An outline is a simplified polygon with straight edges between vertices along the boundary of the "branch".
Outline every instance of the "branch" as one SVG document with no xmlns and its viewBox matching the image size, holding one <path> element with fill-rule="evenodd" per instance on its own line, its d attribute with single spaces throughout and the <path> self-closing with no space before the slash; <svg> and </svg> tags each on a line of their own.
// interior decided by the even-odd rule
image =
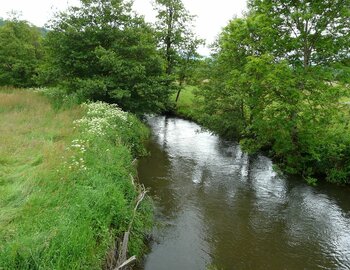
<svg viewBox="0 0 350 270">
<path fill-rule="evenodd" d="M 123 241 L 121 245 L 117 262 L 117 268 L 116 266 L 115 270 L 123 269 L 122 268 L 130 264 L 136 260 L 136 256 L 134 256 L 126 260 L 128 246 L 129 238 L 131 230 L 135 217 L 136 216 L 138 207 L 145 197 L 147 193 L 147 191 L 143 185 L 141 187 L 142 190 L 137 199 L 136 205 L 135 206 L 133 212 L 132 218 L 129 224 L 128 230 L 124 235 Z"/>
<path fill-rule="evenodd" d="M 127 266 L 136 261 L 136 256 L 133 256 L 131 257 L 122 264 L 119 266 L 114 269 L 116 270 L 120 270 Z"/>
</svg>

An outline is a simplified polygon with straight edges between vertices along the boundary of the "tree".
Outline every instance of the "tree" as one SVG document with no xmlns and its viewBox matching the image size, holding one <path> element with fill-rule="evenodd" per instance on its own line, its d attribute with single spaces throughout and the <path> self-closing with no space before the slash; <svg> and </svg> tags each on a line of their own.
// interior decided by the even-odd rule
<svg viewBox="0 0 350 270">
<path fill-rule="evenodd" d="M 350 175 L 349 161 L 338 157 L 345 156 L 349 149 L 342 147 L 350 142 L 350 137 L 341 134 L 346 134 L 348 126 L 346 118 L 347 109 L 338 101 L 343 96 L 349 96 L 346 80 L 349 76 L 347 65 L 349 56 L 349 0 L 325 1 L 311 1 L 253 0 L 249 3 L 249 12 L 245 18 L 232 20 L 224 29 L 218 40 L 216 52 L 213 56 L 214 62 L 209 84 L 204 87 L 202 94 L 205 99 L 203 110 L 204 124 L 214 127 L 215 131 L 230 136 L 239 136 L 245 150 L 253 152 L 263 149 L 269 149 L 271 154 L 291 173 L 303 173 L 306 177 L 317 174 L 325 174 L 330 180 L 335 175 L 335 171 L 339 172 L 335 178 L 347 179 Z M 328 150 L 324 145 L 331 145 Z M 335 140 L 336 135 L 342 138 Z"/>
<path fill-rule="evenodd" d="M 251 0 L 249 4 L 252 16 L 265 16 L 268 23 L 278 36 L 270 53 L 274 55 L 276 60 L 282 59 L 287 60 L 293 69 L 294 75 L 299 81 L 295 86 L 296 94 L 302 99 L 295 103 L 290 113 L 290 121 L 295 123 L 291 127 L 291 136 L 294 147 L 293 154 L 301 161 L 300 155 L 303 151 L 303 126 L 309 123 L 301 124 L 305 115 L 303 111 L 305 99 L 310 109 L 319 112 L 318 119 L 322 113 L 317 109 L 322 107 L 324 112 L 333 107 L 338 107 L 338 100 L 333 98 L 323 99 L 326 93 L 333 93 L 333 97 L 337 97 L 340 93 L 333 83 L 337 79 L 334 75 L 343 69 L 339 66 L 336 72 L 328 67 L 349 58 L 350 35 L 349 31 L 350 19 L 350 1 L 346 0 L 310 1 L 312 0 L 298 1 L 266 0 L 262 1 L 256 0 Z M 260 43 L 267 43 L 269 39 L 263 37 Z M 319 122 L 328 123 L 327 116 Z"/>
<path fill-rule="evenodd" d="M 193 33 L 188 33 L 187 37 L 182 43 L 180 47 L 179 55 L 178 60 L 178 65 L 176 69 L 176 73 L 178 78 L 179 86 L 177 93 L 175 102 L 179 101 L 178 100 L 184 83 L 189 77 L 193 76 L 196 67 L 199 63 L 201 56 L 197 52 L 198 46 L 205 43 L 202 39 L 198 39 Z"/>
<path fill-rule="evenodd" d="M 306 68 L 313 65 L 324 65 L 340 61 L 345 58 L 349 58 L 349 48 L 350 34 L 349 30 L 350 20 L 350 0 L 310 0 L 298 1 L 290 0 L 286 1 L 280 0 L 250 0 L 248 5 L 253 16 L 264 16 L 268 19 L 271 26 L 279 36 L 275 45 L 275 51 L 279 50 L 282 57 L 288 59 L 291 64 L 295 67 L 302 66 Z"/>
<path fill-rule="evenodd" d="M 189 14 L 189 13 L 185 8 L 181 0 L 155 0 L 156 5 L 155 8 L 158 13 L 157 18 L 156 27 L 159 41 L 159 45 L 166 61 L 166 73 L 169 77 L 174 76 L 178 81 L 180 86 L 178 90 L 176 101 L 178 100 L 183 82 L 189 75 L 194 62 L 199 58 L 199 54 L 197 52 L 199 45 L 204 44 L 204 41 L 196 36 L 193 31 L 193 23 L 194 16 Z"/>
<path fill-rule="evenodd" d="M 35 85 L 34 79 L 36 75 L 36 70 L 39 64 L 43 54 L 42 49 L 42 38 L 40 33 L 36 27 L 31 25 L 27 22 L 18 19 L 18 17 L 13 17 L 12 19 L 5 21 L 3 25 L 0 28 L 0 85 L 9 85 L 17 87 L 26 87 Z"/>
<path fill-rule="evenodd" d="M 130 3 L 125 3 L 120 0 L 85 0 L 81 2 L 81 7 L 72 7 L 67 12 L 59 14 L 51 23 L 51 31 L 47 35 L 46 44 L 48 62 L 42 67 L 41 78 L 42 82 L 57 84 L 67 89 L 71 93 L 75 93 L 81 100 L 92 99 L 118 103 L 123 109 L 133 111 L 138 113 L 147 112 L 163 109 L 165 103 L 168 99 L 169 91 L 163 85 L 164 78 L 163 61 L 157 50 L 153 30 L 145 23 L 143 19 L 132 14 Z"/>
</svg>

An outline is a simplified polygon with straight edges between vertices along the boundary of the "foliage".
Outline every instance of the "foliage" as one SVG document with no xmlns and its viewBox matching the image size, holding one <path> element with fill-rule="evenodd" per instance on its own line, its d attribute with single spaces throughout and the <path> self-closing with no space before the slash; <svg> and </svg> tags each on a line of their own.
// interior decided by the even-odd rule
<svg viewBox="0 0 350 270">
<path fill-rule="evenodd" d="M 101 103 L 86 104 L 81 108 L 74 107 L 68 110 L 53 111 L 46 98 L 27 91 L 9 90 L 0 94 L 0 127 L 3 143 L 0 148 L 1 157 L 0 162 L 0 205 L 2 210 L 0 218 L 0 268 L 9 269 L 98 269 L 104 268 L 107 254 L 114 246 L 116 236 L 121 237 L 123 232 L 127 230 L 132 215 L 137 193 L 130 179 L 130 174 L 135 174 L 135 169 L 131 162 L 134 157 L 131 152 L 135 154 L 143 153 L 142 141 L 149 135 L 146 128 L 133 117 L 114 106 Z M 139 256 L 143 249 L 143 239 L 145 230 L 151 226 L 151 207 L 149 202 L 144 201 L 138 211 L 131 235 L 129 253 Z M 96 125 L 99 132 L 95 133 L 89 128 Z"/>
<path fill-rule="evenodd" d="M 176 89 L 176 85 L 172 85 L 169 83 L 173 80 L 177 80 L 179 84 L 176 102 L 178 98 L 183 84 L 188 77 L 190 77 L 196 63 L 200 57 L 197 51 L 198 47 L 202 44 L 204 44 L 204 40 L 200 39 L 194 34 L 193 27 L 193 22 L 194 16 L 189 13 L 185 8 L 181 0 L 155 0 L 155 9 L 157 12 L 157 18 L 156 27 L 159 46 L 164 58 L 166 61 L 166 73 L 169 79 L 168 86 L 172 86 Z"/>
<path fill-rule="evenodd" d="M 0 17 L 0 27 L 4 25 L 6 22 L 4 19 Z"/>
<path fill-rule="evenodd" d="M 36 75 L 36 70 L 43 56 L 42 45 L 42 37 L 38 29 L 27 22 L 14 17 L 12 20 L 2 21 L 0 28 L 0 85 L 3 86 L 5 85 L 21 87 L 26 87 L 35 85 L 34 79 Z"/>
<path fill-rule="evenodd" d="M 200 59 L 194 63 L 191 74 L 192 75 L 187 78 L 187 83 L 190 85 L 202 85 L 208 83 L 209 81 L 210 74 L 212 69 L 213 59 L 210 57 L 206 57 L 201 59 Z"/>
<path fill-rule="evenodd" d="M 347 183 L 350 178 L 350 173 L 346 147 L 350 142 L 348 134 L 348 121 L 349 107 L 338 101 L 349 94 L 348 84 L 349 73 L 348 62 L 349 50 L 349 0 L 325 1 L 302 1 L 259 0 L 249 2 L 249 11 L 247 17 L 234 19 L 225 27 L 217 42 L 216 49 L 208 78 L 208 83 L 203 85 L 200 94 L 204 99 L 199 113 L 201 122 L 222 135 L 240 138 L 245 151 L 253 152 L 268 149 L 284 170 L 290 173 L 300 173 L 310 180 L 312 176 L 325 175 L 330 182 Z"/>
<path fill-rule="evenodd" d="M 47 84 L 59 84 L 61 88 L 67 89 L 67 94 L 76 93 L 80 100 L 99 100 L 117 103 L 124 109 L 140 113 L 164 109 L 170 91 L 164 85 L 164 75 L 163 62 L 157 51 L 152 29 L 145 23 L 143 19 L 132 14 L 129 4 L 122 1 L 102 0 L 94 1 L 81 1 L 81 7 L 72 7 L 65 13 L 61 13 L 52 21 L 50 26 L 51 30 L 47 35 L 45 44 L 47 53 L 46 63 L 41 67 L 40 82 Z"/>
<path fill-rule="evenodd" d="M 305 179 L 307 183 L 311 186 L 317 186 L 317 179 L 312 177 L 306 177 L 306 179 Z"/>
<path fill-rule="evenodd" d="M 69 109 L 75 106 L 84 102 L 80 96 L 76 93 L 72 93 L 68 94 L 66 89 L 59 87 L 55 86 L 57 87 L 46 87 L 34 88 L 32 89 L 33 91 L 41 94 L 42 95 L 47 97 L 53 108 L 53 109 L 57 111 L 61 109 Z"/>
<path fill-rule="evenodd" d="M 317 0 L 295 1 L 271 0 L 250 0 L 249 3 L 251 14 L 258 18 L 262 17 L 273 30 L 270 30 L 273 34 L 264 38 L 278 37 L 275 42 L 268 43 L 276 56 L 279 56 L 289 60 L 294 67 L 300 66 L 321 65 L 338 62 L 349 57 L 348 53 L 350 37 L 349 29 L 350 17 L 349 0 Z"/>
</svg>

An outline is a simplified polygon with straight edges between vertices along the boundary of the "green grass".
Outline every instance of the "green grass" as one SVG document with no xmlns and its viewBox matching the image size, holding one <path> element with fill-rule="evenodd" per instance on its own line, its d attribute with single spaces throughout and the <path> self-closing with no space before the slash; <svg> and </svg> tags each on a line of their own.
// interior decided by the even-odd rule
<svg viewBox="0 0 350 270">
<path fill-rule="evenodd" d="M 350 98 L 348 97 L 342 97 L 339 102 L 343 103 L 347 103 L 350 102 Z"/>
<path fill-rule="evenodd" d="M 130 173 L 135 174 L 135 168 L 131 165 L 134 155 L 142 152 L 142 140 L 147 137 L 147 129 L 135 118 L 129 115 L 127 123 L 119 130 L 108 130 L 104 136 L 93 136 L 83 127 L 77 127 L 73 122 L 87 115 L 86 109 L 75 107 L 60 111 L 54 110 L 46 98 L 37 94 L 22 90 L 6 90 L 0 92 L 0 132 L 1 136 L 0 153 L 0 269 L 102 269 L 106 264 L 108 255 L 114 246 L 116 237 L 120 237 L 127 228 L 130 221 L 137 193 L 130 180 Z M 143 248 L 143 238 L 145 230 L 151 226 L 151 204 L 146 201 L 141 207 L 136 217 L 129 248 L 129 255 L 141 255 Z M 84 145 L 85 150 L 76 146 L 76 144 Z"/>
<path fill-rule="evenodd" d="M 194 91 L 198 90 L 198 88 L 194 86 L 186 85 L 181 91 L 178 102 L 178 106 L 190 106 L 192 105 L 195 98 Z M 176 98 L 176 94 L 178 93 L 175 93 L 172 97 L 174 101 Z"/>
<path fill-rule="evenodd" d="M 180 116 L 185 118 L 194 119 L 195 119 L 195 113 L 196 113 L 194 105 L 196 103 L 196 99 L 198 99 L 199 98 L 195 96 L 195 92 L 198 91 L 198 88 L 194 86 L 189 86 L 189 85 L 184 87 L 181 91 L 178 101 L 176 105 L 176 113 Z M 172 96 L 172 100 L 175 101 L 176 99 L 176 93 Z"/>
</svg>

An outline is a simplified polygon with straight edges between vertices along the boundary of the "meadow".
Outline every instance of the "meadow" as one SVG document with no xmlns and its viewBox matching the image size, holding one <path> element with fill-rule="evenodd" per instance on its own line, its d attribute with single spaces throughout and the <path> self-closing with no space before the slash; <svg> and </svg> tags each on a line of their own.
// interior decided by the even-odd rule
<svg viewBox="0 0 350 270">
<path fill-rule="evenodd" d="M 44 96 L 32 91 L 5 88 L 0 91 L 0 220 L 0 269 L 98 269 L 111 267 L 113 263 L 111 256 L 115 250 L 116 241 L 126 231 L 133 216 L 133 210 L 138 194 L 137 188 L 131 180 L 131 176 L 136 175 L 136 170 L 132 162 L 135 157 L 145 153 L 141 142 L 149 136 L 146 127 L 133 116 L 122 111 L 117 107 L 100 102 L 62 109 L 54 109 L 49 100 Z M 152 223 L 152 207 L 149 200 L 145 200 L 140 206 L 134 220 L 128 251 L 130 255 L 140 255 L 144 250 L 143 238 Z"/>
</svg>

